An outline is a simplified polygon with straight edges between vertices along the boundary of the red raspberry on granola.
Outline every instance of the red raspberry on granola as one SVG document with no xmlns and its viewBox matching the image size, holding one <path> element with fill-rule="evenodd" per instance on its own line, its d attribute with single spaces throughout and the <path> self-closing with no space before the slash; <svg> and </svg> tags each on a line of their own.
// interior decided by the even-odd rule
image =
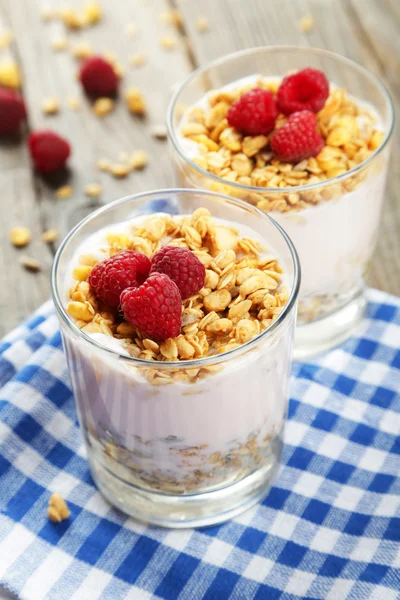
<svg viewBox="0 0 400 600">
<path fill-rule="evenodd" d="M 276 120 L 278 116 L 278 112 L 273 94 L 268 90 L 256 88 L 244 94 L 232 105 L 228 112 L 227 119 L 230 125 L 245 134 L 254 136 L 267 134 L 274 129 Z"/>
<path fill-rule="evenodd" d="M 185 248 L 171 246 L 167 246 L 162 248 L 153 256 L 152 261 L 151 273 L 157 272 L 166 274 L 176 283 L 183 299 L 189 298 L 199 292 L 204 285 L 205 279 L 205 268 L 195 254 L 191 251 Z"/>
<path fill-rule="evenodd" d="M 88 281 L 94 290 L 97 297 L 111 306 L 117 309 L 120 304 L 120 296 L 122 291 L 127 288 L 136 287 L 142 284 L 148 276 L 151 265 L 150 259 L 146 256 L 133 250 L 126 250 L 96 265 L 91 272 Z"/>
<path fill-rule="evenodd" d="M 311 68 L 306 68 L 296 73 L 286 76 L 281 83 L 277 93 L 277 104 L 279 111 L 287 115 L 300 111 L 307 110 L 317 113 L 322 109 L 329 95 L 329 83 L 325 75 L 322 71 Z"/>
<path fill-rule="evenodd" d="M 126 319 L 144 335 L 153 340 L 161 341 L 176 337 L 180 334 L 181 326 L 182 302 L 178 287 L 168 276 L 162 273 L 152 273 L 140 287 L 125 289 L 121 295 L 121 307 Z"/>
<path fill-rule="evenodd" d="M 304 159 L 315 156 L 323 149 L 324 142 L 317 130 L 317 122 L 315 114 L 310 111 L 302 111 L 291 114 L 286 123 L 279 128 L 273 135 L 271 141 L 271 149 L 281 161 L 295 162 L 299 162 Z"/>
</svg>

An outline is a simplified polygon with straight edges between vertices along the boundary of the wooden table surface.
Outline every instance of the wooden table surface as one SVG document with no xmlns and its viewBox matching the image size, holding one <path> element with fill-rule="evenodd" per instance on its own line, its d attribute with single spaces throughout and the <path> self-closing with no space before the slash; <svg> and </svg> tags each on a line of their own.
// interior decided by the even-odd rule
<svg viewBox="0 0 400 600">
<path fill-rule="evenodd" d="M 128 194 L 173 185 L 174 176 L 166 142 L 153 139 L 150 126 L 163 123 L 166 108 L 173 89 L 196 67 L 222 54 L 257 45 L 290 44 L 327 48 L 359 61 L 383 79 L 391 90 L 395 104 L 400 103 L 400 3 L 396 0 L 200 0 L 101 0 L 104 14 L 101 23 L 79 31 L 66 31 L 61 21 L 44 22 L 40 15 L 43 5 L 41 0 L 0 0 L 0 28 L 12 30 L 15 37 L 10 47 L 0 50 L 0 61 L 11 56 L 19 63 L 23 78 L 23 90 L 29 114 L 28 129 L 51 128 L 68 138 L 73 148 L 69 174 L 65 181 L 46 182 L 33 173 L 24 141 L 3 141 L 0 147 L 0 195 L 2 206 L 0 225 L 0 336 L 16 325 L 49 297 L 49 275 L 55 247 L 47 245 L 40 239 L 44 229 L 57 228 L 61 239 L 73 225 L 98 206 Z M 76 43 L 91 42 L 96 53 L 113 52 L 126 70 L 122 87 L 135 86 L 143 91 L 148 107 L 148 117 L 141 119 L 130 115 L 121 99 L 113 113 L 102 120 L 94 115 L 76 80 L 78 65 L 70 50 Z M 378 246 L 372 266 L 370 284 L 400 296 L 400 171 L 395 167 L 399 159 L 398 135 L 393 141 L 392 166 L 388 179 L 387 198 Z M 149 155 L 149 164 L 144 170 L 131 173 L 127 178 L 118 180 L 95 166 L 100 159 L 118 160 L 119 154 L 143 148 Z M 33 238 L 29 247 L 21 250 L 14 248 L 7 239 L 10 227 L 24 224 L 32 230 Z M 60 98 L 62 106 L 60 113 L 54 116 L 43 115 L 41 108 L 42 99 L 54 95 Z M 21 253 L 38 258 L 44 268 L 38 273 L 26 272 L 19 263 Z M 97 201 L 84 195 L 85 185 L 98 181 L 104 190 Z M 67 199 L 55 199 L 55 187 L 67 183 L 73 186 L 73 196 Z M 172 7 L 180 11 L 183 19 L 178 27 L 165 22 Z M 51 47 L 51 42 L 63 36 L 68 36 L 69 48 L 56 52 Z M 135 53 L 143 53 L 147 59 L 146 65 L 135 69 L 128 60 Z M 304 33 L 299 26 L 300 20 L 309 14 L 315 23 L 310 31 Z M 68 96 L 77 96 L 81 101 L 81 109 L 75 112 L 66 106 Z M 162 36 L 171 36 L 177 41 L 174 49 L 166 50 L 160 43 Z M 198 17 L 207 18 L 209 27 L 205 32 L 198 31 Z M 66 5 L 64 1 L 47 0 L 46 7 L 59 8 Z M 128 35 L 131 22 L 137 25 L 137 36 Z M 78 9 L 84 0 L 70 0 L 70 5 Z"/>
</svg>

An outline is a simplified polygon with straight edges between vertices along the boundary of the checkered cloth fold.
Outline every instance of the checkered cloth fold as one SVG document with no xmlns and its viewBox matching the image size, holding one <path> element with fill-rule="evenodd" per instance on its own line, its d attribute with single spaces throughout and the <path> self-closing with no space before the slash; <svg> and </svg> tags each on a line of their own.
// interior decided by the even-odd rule
<svg viewBox="0 0 400 600">
<path fill-rule="evenodd" d="M 351 599 L 394 600 L 400 597 L 400 486 L 398 478 L 400 467 L 400 299 L 370 289 L 368 315 L 358 335 L 332 351 L 308 363 L 294 363 L 288 424 L 286 429 L 283 467 L 275 485 L 262 503 L 227 524 L 206 529 L 170 531 L 142 525 L 112 509 L 98 493 L 91 480 L 75 412 L 57 321 L 49 302 L 30 319 L 3 340 L 0 350 L 0 380 L 2 387 L 0 405 L 0 586 L 24 600 L 113 600 L 154 598 L 200 600 Z M 68 500 L 72 518 L 56 526 L 45 515 L 50 491 L 57 491 Z"/>
</svg>

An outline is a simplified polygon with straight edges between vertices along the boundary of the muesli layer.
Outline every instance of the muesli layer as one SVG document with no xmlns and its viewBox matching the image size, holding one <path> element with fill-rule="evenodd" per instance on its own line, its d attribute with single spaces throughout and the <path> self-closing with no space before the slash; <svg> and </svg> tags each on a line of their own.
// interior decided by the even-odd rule
<svg viewBox="0 0 400 600">
<path fill-rule="evenodd" d="M 361 170 L 343 181 L 299 193 L 295 188 L 303 185 L 328 183 L 333 179 L 350 171 L 365 161 L 382 143 L 384 136 L 378 116 L 372 107 L 350 96 L 345 89 L 331 86 L 325 105 L 316 115 L 317 129 L 324 142 L 324 146 L 317 156 L 304 159 L 297 163 L 281 161 L 271 150 L 270 143 L 272 137 L 289 119 L 283 114 L 279 114 L 273 131 L 266 135 L 246 136 L 228 124 L 227 114 L 232 105 L 249 90 L 260 88 L 276 93 L 282 80 L 254 75 L 222 88 L 210 92 L 197 104 L 188 108 L 182 119 L 179 131 L 182 146 L 192 160 L 203 169 L 226 181 L 226 186 L 233 183 L 260 188 L 260 193 L 248 191 L 239 194 L 262 210 L 282 212 L 299 211 L 310 206 L 336 198 L 355 189 L 366 178 L 366 170 Z M 227 193 L 236 193 L 233 187 L 226 187 Z M 280 188 L 294 188 L 278 194 Z M 275 193 L 268 195 L 268 188 L 273 189 Z"/>
</svg>

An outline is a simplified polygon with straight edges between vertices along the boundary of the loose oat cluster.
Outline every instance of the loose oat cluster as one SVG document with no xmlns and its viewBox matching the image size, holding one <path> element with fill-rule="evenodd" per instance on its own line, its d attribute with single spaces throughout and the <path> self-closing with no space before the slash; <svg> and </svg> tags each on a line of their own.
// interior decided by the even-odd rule
<svg viewBox="0 0 400 600">
<path fill-rule="evenodd" d="M 70 511 L 67 504 L 63 498 L 57 493 L 53 493 L 49 499 L 48 510 L 48 516 L 50 520 L 54 523 L 59 523 L 69 518 L 70 514 Z"/>
<path fill-rule="evenodd" d="M 198 144 L 199 155 L 193 159 L 200 167 L 226 181 L 226 185 L 214 184 L 213 188 L 235 195 L 239 195 L 265 211 L 295 211 L 334 198 L 355 188 L 365 178 L 366 172 L 362 171 L 343 182 L 300 193 L 294 189 L 298 186 L 325 182 L 352 169 L 363 162 L 381 145 L 384 135 L 377 127 L 376 116 L 347 95 L 346 89 L 332 88 L 324 107 L 316 114 L 318 130 L 324 141 L 324 147 L 317 156 L 303 160 L 297 164 L 280 161 L 270 150 L 270 138 L 289 119 L 281 113 L 277 118 L 275 130 L 267 135 L 245 136 L 229 125 L 226 116 L 232 104 L 248 91 L 256 87 L 269 90 L 276 95 L 281 81 L 266 80 L 260 77 L 256 83 L 230 90 L 213 90 L 208 96 L 209 109 L 194 106 L 185 113 L 181 130 L 182 135 Z M 292 192 L 270 194 L 260 189 L 260 193 L 241 193 L 229 186 L 229 182 L 264 188 L 294 188 Z"/>
<path fill-rule="evenodd" d="M 85 333 L 103 333 L 121 340 L 125 349 L 134 357 L 155 361 L 177 361 L 204 357 L 225 352 L 240 346 L 267 328 L 278 316 L 288 300 L 288 291 L 282 282 L 282 269 L 276 258 L 268 255 L 265 250 L 257 241 L 240 236 L 236 229 L 218 224 L 213 220 L 208 210 L 200 208 L 190 216 L 178 217 L 161 214 L 154 215 L 139 226 L 132 225 L 132 235 L 121 233 L 107 235 L 108 246 L 104 250 L 106 259 L 128 249 L 134 249 L 150 258 L 165 244 L 191 249 L 206 269 L 205 285 L 198 294 L 182 301 L 182 326 L 180 335 L 160 343 L 146 338 L 129 323 L 122 319 L 118 311 L 99 301 L 87 280 L 97 261 L 93 256 L 81 256 L 73 273 L 76 283 L 69 291 L 70 301 L 66 310 Z M 196 373 L 187 375 L 189 379 L 198 375 L 199 368 Z"/>
</svg>

